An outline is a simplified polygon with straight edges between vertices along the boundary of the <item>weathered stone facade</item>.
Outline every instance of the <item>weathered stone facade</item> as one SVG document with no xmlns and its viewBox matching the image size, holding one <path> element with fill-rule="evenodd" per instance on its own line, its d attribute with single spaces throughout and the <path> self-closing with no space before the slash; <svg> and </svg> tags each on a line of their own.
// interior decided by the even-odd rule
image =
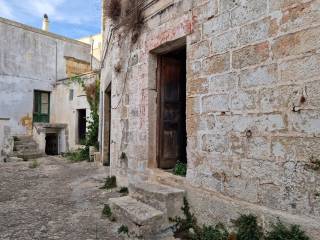
<svg viewBox="0 0 320 240">
<path fill-rule="evenodd" d="M 111 158 L 111 171 L 123 181 L 132 183 L 148 179 L 161 180 L 161 173 L 157 169 L 156 159 L 157 89 L 156 81 L 157 55 L 184 44 L 187 48 L 187 108 L 186 115 L 188 144 L 187 148 L 188 168 L 186 180 L 174 180 L 170 183 L 186 188 L 192 205 L 203 221 L 217 221 L 222 219 L 227 222 L 239 212 L 252 211 L 266 220 L 281 217 L 284 221 L 299 223 L 315 239 L 319 239 L 320 227 L 320 173 L 314 166 L 315 159 L 320 160 L 320 37 L 320 2 L 316 0 L 219 0 L 167 0 L 163 1 L 152 1 L 144 10 L 144 26 L 137 43 L 132 44 L 130 32 L 124 26 L 113 30 L 110 21 L 104 37 L 111 40 L 102 71 L 102 91 L 112 83 Z"/>
<path fill-rule="evenodd" d="M 72 39 L 71 39 L 9 20 L 0 18 L 0 152 L 5 151 L 7 156 L 10 151 L 6 148 L 6 143 L 10 137 L 20 135 L 31 135 L 35 134 L 34 138 L 37 140 L 41 151 L 44 152 L 46 144 L 46 133 L 57 133 L 59 140 L 59 153 L 65 152 L 79 147 L 79 142 L 77 139 L 77 109 L 86 109 L 89 117 L 90 107 L 86 99 L 86 95 L 79 84 L 71 83 L 69 77 L 81 74 L 87 83 L 96 79 L 99 71 L 92 71 L 99 68 L 100 62 L 91 56 L 91 45 Z M 33 116 L 35 105 L 35 91 L 41 91 L 50 93 L 48 108 L 48 122 L 53 125 L 47 126 L 40 131 L 35 126 Z M 65 129 L 55 127 L 57 124 L 66 125 Z M 72 100 L 70 97 L 70 91 L 72 91 Z"/>
</svg>

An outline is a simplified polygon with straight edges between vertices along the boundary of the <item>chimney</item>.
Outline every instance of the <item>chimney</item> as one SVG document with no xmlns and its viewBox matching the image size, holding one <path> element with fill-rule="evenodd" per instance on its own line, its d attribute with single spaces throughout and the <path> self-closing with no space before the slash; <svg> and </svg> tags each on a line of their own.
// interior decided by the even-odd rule
<svg viewBox="0 0 320 240">
<path fill-rule="evenodd" d="M 47 14 L 44 14 L 42 26 L 42 30 L 45 31 L 49 31 L 49 19 Z"/>
</svg>

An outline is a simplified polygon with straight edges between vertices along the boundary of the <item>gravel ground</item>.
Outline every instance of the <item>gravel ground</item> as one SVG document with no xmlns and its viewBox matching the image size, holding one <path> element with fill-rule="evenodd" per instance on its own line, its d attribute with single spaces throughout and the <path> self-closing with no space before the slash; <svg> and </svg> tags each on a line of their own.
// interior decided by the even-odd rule
<svg viewBox="0 0 320 240">
<path fill-rule="evenodd" d="M 18 162 L 0 163 L 0 240 L 34 240 L 47 239 L 45 240 L 58 239 L 69 240 L 110 239 L 115 240 L 120 239 L 117 233 L 119 223 L 113 223 L 101 216 L 102 209 L 108 198 L 119 196 L 119 193 L 98 189 L 103 185 L 104 179 L 108 174 L 108 168 L 104 167 L 97 168 L 94 163 L 83 162 L 81 163 L 71 163 L 62 158 L 56 157 L 47 157 L 36 160 L 41 164 L 35 169 L 29 168 L 30 162 Z"/>
</svg>

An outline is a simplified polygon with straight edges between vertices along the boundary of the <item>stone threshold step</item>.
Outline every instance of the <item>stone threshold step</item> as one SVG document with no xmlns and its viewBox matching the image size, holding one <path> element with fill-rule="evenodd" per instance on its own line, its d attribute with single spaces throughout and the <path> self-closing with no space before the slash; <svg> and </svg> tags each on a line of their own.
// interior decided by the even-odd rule
<svg viewBox="0 0 320 240">
<path fill-rule="evenodd" d="M 156 195 L 161 196 L 180 195 L 182 194 L 183 196 L 185 193 L 185 191 L 180 189 L 175 188 L 164 185 L 146 182 L 140 182 L 142 183 L 137 183 L 129 186 L 134 190 L 146 192 Z"/>
<path fill-rule="evenodd" d="M 133 184 L 129 186 L 130 196 L 163 212 L 166 216 L 166 218 L 172 218 L 183 215 L 182 214 L 181 208 L 183 204 L 183 199 L 185 195 L 185 191 L 183 190 L 167 186 L 155 183 L 145 182 Z"/>
<path fill-rule="evenodd" d="M 131 221 L 135 224 L 139 226 L 145 226 L 149 225 L 158 224 L 163 218 L 164 214 L 160 211 L 150 206 L 136 200 L 128 196 L 124 196 L 126 197 L 113 198 L 109 199 L 109 203 L 111 208 L 112 209 L 114 214 L 118 215 L 121 214 L 123 218 Z"/>
</svg>

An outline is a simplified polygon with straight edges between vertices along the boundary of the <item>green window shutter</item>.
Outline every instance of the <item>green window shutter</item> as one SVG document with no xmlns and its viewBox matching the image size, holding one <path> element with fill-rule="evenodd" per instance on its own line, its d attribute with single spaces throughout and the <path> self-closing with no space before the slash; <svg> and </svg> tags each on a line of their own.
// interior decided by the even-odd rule
<svg viewBox="0 0 320 240">
<path fill-rule="evenodd" d="M 49 92 L 39 91 L 34 91 L 34 105 L 33 122 L 38 122 L 49 123 L 50 115 L 50 94 Z"/>
</svg>

